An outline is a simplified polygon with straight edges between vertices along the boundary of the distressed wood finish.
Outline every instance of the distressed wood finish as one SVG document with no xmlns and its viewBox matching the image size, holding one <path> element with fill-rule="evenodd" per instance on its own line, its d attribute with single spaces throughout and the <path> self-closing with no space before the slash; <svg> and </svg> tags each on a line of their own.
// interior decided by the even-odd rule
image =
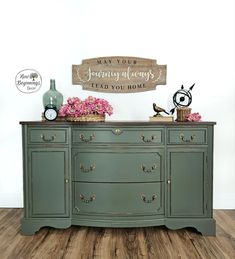
<svg viewBox="0 0 235 259">
<path fill-rule="evenodd" d="M 130 122 L 84 123 L 23 123 L 23 138 L 24 190 L 24 199 L 25 213 L 22 222 L 22 233 L 26 235 L 32 235 L 41 228 L 47 226 L 58 228 L 67 228 L 72 225 L 100 227 L 113 227 L 126 228 L 164 225 L 173 230 L 188 227 L 194 227 L 204 235 L 215 235 L 215 221 L 212 214 L 212 206 L 213 142 L 213 123 L 199 123 L 195 124 L 187 123 L 182 124 L 174 123 L 159 124 Z"/>
<path fill-rule="evenodd" d="M 82 227 L 73 226 L 65 230 L 58 230 L 51 228 L 44 228 L 33 236 L 22 236 L 20 233 L 20 220 L 23 215 L 23 209 L 0 209 L 0 258 L 5 259 L 26 259 L 30 258 L 39 259 L 50 259 L 48 258 L 65 259 L 95 258 L 106 259 L 116 258 L 125 259 L 133 258 L 166 259 L 174 259 L 178 258 L 187 259 L 230 259 L 235 258 L 235 210 L 214 210 L 214 216 L 217 222 L 217 230 L 216 237 L 205 237 L 200 235 L 190 228 L 175 231 L 162 227 L 141 228 L 129 229 L 102 228 Z"/>
<path fill-rule="evenodd" d="M 117 93 L 141 92 L 143 91 L 154 90 L 156 87 L 156 85 L 166 85 L 166 65 L 157 65 L 156 60 L 133 57 L 101 57 L 97 58 L 83 60 L 81 65 L 72 65 L 72 80 L 73 84 L 82 85 L 84 90 Z"/>
</svg>

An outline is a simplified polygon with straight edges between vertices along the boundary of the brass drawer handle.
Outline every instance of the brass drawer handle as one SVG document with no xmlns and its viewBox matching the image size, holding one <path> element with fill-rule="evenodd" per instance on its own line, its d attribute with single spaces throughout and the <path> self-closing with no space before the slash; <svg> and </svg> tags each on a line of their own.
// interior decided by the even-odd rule
<svg viewBox="0 0 235 259">
<path fill-rule="evenodd" d="M 186 139 L 183 133 L 179 133 L 181 134 L 179 136 L 182 142 L 187 142 L 188 143 L 193 142 L 193 141 L 195 137 L 195 135 L 191 135 L 190 138 L 191 139 Z"/>
<path fill-rule="evenodd" d="M 145 194 L 141 194 L 141 200 L 142 198 L 143 202 L 148 203 L 152 203 L 157 197 L 157 195 L 155 194 L 153 194 L 151 199 L 147 199 Z"/>
<path fill-rule="evenodd" d="M 143 165 L 145 164 L 141 165 L 141 168 L 144 173 L 150 173 L 154 171 L 156 168 L 157 170 L 157 165 L 155 164 L 150 168 L 147 169 L 145 165 Z"/>
<path fill-rule="evenodd" d="M 112 131 L 114 133 L 112 134 L 119 135 L 120 135 L 124 132 L 120 129 L 118 128 Z"/>
<path fill-rule="evenodd" d="M 88 198 L 84 198 L 86 197 L 82 194 L 80 194 L 80 198 L 82 202 L 87 203 L 89 203 L 95 200 L 96 196 L 97 195 L 92 195 L 92 196 Z"/>
<path fill-rule="evenodd" d="M 44 134 L 41 134 L 41 139 L 46 142 L 51 142 L 55 140 L 56 136 L 57 135 L 52 135 L 51 138 L 46 138 Z"/>
<path fill-rule="evenodd" d="M 80 139 L 84 142 L 88 142 L 92 141 L 95 137 L 95 136 L 94 132 L 93 134 L 88 137 L 90 138 L 87 138 L 82 134 L 79 135 Z"/>
<path fill-rule="evenodd" d="M 152 135 L 150 138 L 146 138 L 143 134 L 139 137 L 141 138 L 143 142 L 148 143 L 153 142 L 156 137 L 157 136 Z"/>
<path fill-rule="evenodd" d="M 80 168 L 82 172 L 86 173 L 93 172 L 91 171 L 95 170 L 95 165 L 90 165 L 90 167 L 86 168 L 85 169 L 84 165 L 80 164 Z"/>
</svg>

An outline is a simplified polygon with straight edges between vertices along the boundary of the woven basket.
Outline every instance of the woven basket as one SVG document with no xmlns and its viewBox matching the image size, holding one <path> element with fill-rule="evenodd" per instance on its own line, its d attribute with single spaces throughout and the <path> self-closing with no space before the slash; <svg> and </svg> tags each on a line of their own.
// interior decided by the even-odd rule
<svg viewBox="0 0 235 259">
<path fill-rule="evenodd" d="M 177 110 L 177 117 L 176 121 L 182 122 L 186 121 L 186 116 L 190 114 L 191 112 L 191 108 L 185 107 L 181 107 L 183 108 L 179 108 L 175 109 Z"/>
<path fill-rule="evenodd" d="M 91 114 L 87 115 L 83 115 L 78 117 L 71 116 L 67 116 L 66 119 L 67 121 L 80 122 L 78 121 L 85 122 L 91 121 L 96 122 L 101 122 L 105 121 L 105 115 L 95 114 Z"/>
</svg>

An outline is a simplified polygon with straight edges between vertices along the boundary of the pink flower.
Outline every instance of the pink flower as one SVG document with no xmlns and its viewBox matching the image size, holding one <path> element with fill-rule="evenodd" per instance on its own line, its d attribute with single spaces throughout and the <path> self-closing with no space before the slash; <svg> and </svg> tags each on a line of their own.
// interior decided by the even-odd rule
<svg viewBox="0 0 235 259">
<path fill-rule="evenodd" d="M 201 116 L 198 112 L 196 113 L 192 113 L 186 116 L 186 120 L 189 121 L 193 122 L 197 122 L 201 120 Z"/>
<path fill-rule="evenodd" d="M 62 106 L 59 111 L 59 115 L 63 117 L 68 116 L 73 116 L 78 117 L 83 115 L 94 114 L 105 114 L 112 115 L 113 113 L 113 107 L 106 100 L 99 98 L 97 98 L 90 96 L 83 101 L 77 97 L 71 97 L 67 99 L 67 103 L 63 105 Z"/>
<path fill-rule="evenodd" d="M 59 116 L 65 117 L 67 115 L 67 111 L 69 108 L 68 104 L 66 104 L 62 106 L 59 111 Z"/>
<path fill-rule="evenodd" d="M 77 97 L 72 97 L 71 99 L 71 97 L 67 99 L 67 103 L 70 105 L 74 105 L 73 104 L 81 102 L 81 100 Z"/>
</svg>

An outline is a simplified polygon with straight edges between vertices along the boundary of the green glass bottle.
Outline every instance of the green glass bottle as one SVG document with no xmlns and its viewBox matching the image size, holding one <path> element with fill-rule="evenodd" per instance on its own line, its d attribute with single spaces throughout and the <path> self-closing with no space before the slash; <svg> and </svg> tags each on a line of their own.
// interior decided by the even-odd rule
<svg viewBox="0 0 235 259">
<path fill-rule="evenodd" d="M 58 111 L 63 103 L 63 95 L 59 92 L 56 90 L 55 81 L 54 79 L 50 79 L 50 90 L 49 90 L 43 94 L 43 104 L 44 108 L 49 107 L 56 107 L 56 108 Z"/>
</svg>

